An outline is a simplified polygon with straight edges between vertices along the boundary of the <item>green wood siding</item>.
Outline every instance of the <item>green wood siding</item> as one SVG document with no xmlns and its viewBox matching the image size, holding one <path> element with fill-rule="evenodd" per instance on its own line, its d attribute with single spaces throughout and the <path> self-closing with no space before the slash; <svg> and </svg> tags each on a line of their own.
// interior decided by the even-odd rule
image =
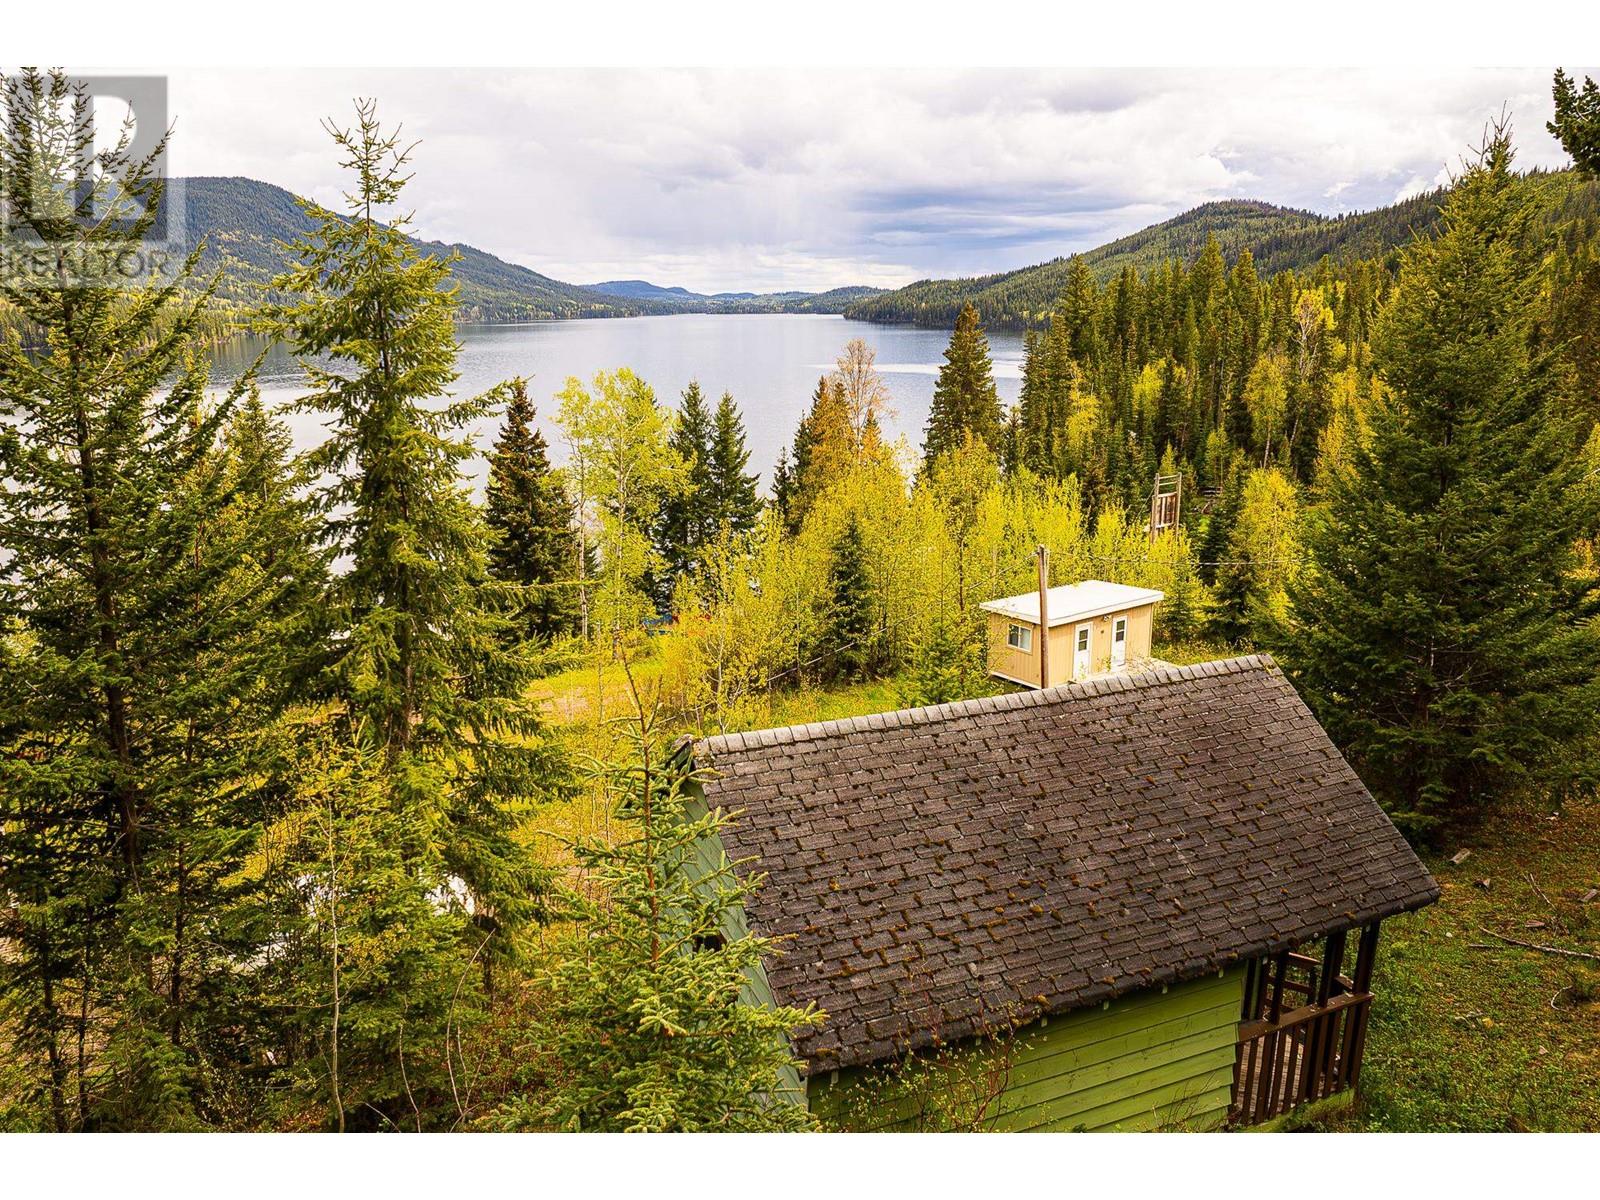
<svg viewBox="0 0 1600 1200">
<path fill-rule="evenodd" d="M 1242 971 L 1234 970 L 1170 987 L 1132 993 L 1101 1008 L 1080 1010 L 1031 1025 L 1014 1035 L 1009 1051 L 968 1047 L 935 1066 L 902 1079 L 886 1080 L 881 1072 L 854 1070 L 820 1075 L 808 1083 L 809 1103 L 826 1125 L 866 1130 L 914 1129 L 930 1123 L 918 1115 L 935 1090 L 946 1096 L 968 1090 L 987 1070 L 1000 1089 L 984 1111 L 983 1127 L 1001 1130 L 1127 1130 L 1161 1128 L 1215 1128 L 1225 1121 L 1230 1102 L 1236 1038 L 1242 998 Z M 939 1072 L 958 1072 L 966 1082 L 940 1087 Z M 987 1067 L 974 1071 L 964 1056 L 987 1055 Z"/>
</svg>

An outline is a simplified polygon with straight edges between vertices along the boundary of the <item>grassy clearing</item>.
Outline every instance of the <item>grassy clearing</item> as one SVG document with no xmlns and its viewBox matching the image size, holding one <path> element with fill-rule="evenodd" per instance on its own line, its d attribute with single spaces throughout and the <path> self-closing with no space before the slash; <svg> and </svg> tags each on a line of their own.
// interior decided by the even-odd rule
<svg viewBox="0 0 1600 1200">
<path fill-rule="evenodd" d="M 1423 912 L 1385 922 L 1375 986 L 1376 1001 L 1359 1103 L 1325 1127 L 1390 1131 L 1600 1130 L 1600 962 L 1564 957 L 1506 944 L 1483 932 L 1484 927 L 1526 941 L 1600 955 L 1600 895 L 1585 903 L 1581 898 L 1600 886 L 1600 804 L 1592 803 L 1556 814 L 1535 809 L 1504 813 L 1459 846 L 1472 852 L 1460 865 L 1448 861 L 1458 848 L 1424 858 L 1443 888 L 1441 901 Z"/>
</svg>

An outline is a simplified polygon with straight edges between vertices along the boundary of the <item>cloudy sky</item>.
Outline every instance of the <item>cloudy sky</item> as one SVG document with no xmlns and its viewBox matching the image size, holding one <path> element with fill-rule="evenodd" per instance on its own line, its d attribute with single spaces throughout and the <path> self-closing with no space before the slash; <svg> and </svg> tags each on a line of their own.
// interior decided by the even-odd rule
<svg viewBox="0 0 1600 1200">
<path fill-rule="evenodd" d="M 420 140 L 409 198 L 422 236 L 472 244 L 568 282 L 634 277 L 701 290 L 814 290 L 854 283 L 894 286 L 919 278 L 1004 271 L 1097 245 L 1208 200 L 1243 196 L 1326 213 L 1372 208 L 1444 181 L 1502 107 L 1511 113 L 1522 167 L 1564 165 L 1566 157 L 1547 132 L 1552 66 L 1525 69 L 1136 71 L 621 70 L 607 71 L 188 70 L 171 72 L 175 174 L 250 175 L 332 203 L 342 188 L 334 151 L 317 120 L 346 115 L 353 95 L 377 96 L 382 116 Z"/>
</svg>

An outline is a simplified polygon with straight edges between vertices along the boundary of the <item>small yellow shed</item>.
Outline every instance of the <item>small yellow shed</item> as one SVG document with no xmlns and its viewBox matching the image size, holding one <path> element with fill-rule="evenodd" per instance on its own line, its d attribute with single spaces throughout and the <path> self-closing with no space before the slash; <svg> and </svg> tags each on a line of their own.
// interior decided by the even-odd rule
<svg viewBox="0 0 1600 1200">
<path fill-rule="evenodd" d="M 991 675 L 1029 687 L 1051 686 L 1135 667 L 1150 660 L 1154 606 L 1165 597 L 1160 591 L 1088 579 L 1079 583 L 1049 588 L 1045 598 L 1045 621 L 1048 627 L 1048 679 L 1041 677 L 1041 596 L 1037 591 L 982 603 L 988 625 L 988 662 Z"/>
</svg>

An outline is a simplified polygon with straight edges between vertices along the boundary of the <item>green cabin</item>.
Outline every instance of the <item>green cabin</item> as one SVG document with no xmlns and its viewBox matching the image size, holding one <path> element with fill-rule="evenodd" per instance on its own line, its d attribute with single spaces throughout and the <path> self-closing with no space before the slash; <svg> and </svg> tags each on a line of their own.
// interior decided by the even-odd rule
<svg viewBox="0 0 1600 1200">
<path fill-rule="evenodd" d="M 1258 656 L 1111 676 L 1045 689 L 820 724 L 710 737 L 692 749 L 706 802 L 737 814 L 719 850 L 768 878 L 741 920 L 783 945 L 753 988 L 757 998 L 824 1009 L 828 1019 L 796 1040 L 805 1073 L 792 1092 L 834 1127 L 857 1129 L 1135 1130 L 1261 1125 L 1301 1106 L 1350 1096 L 1358 1083 L 1381 921 L 1436 900 L 1438 887 L 1269 657 Z"/>
</svg>

